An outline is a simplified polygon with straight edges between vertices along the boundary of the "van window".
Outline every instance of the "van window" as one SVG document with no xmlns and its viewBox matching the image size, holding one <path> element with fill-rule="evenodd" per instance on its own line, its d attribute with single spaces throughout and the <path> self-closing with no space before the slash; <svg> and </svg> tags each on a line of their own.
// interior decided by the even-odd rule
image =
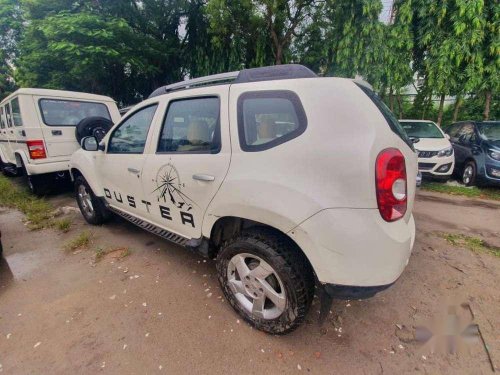
<svg viewBox="0 0 500 375">
<path fill-rule="evenodd" d="M 296 94 L 290 91 L 278 90 L 280 91 L 268 91 L 248 92 L 241 95 L 238 99 L 238 125 L 240 146 L 243 151 L 261 151 L 266 150 L 293 139 L 303 133 L 307 126 L 307 119 L 299 98 Z"/>
<path fill-rule="evenodd" d="M 220 124 L 219 117 L 220 105 L 218 97 L 205 97 L 201 98 L 192 98 L 173 101 L 169 104 L 165 118 L 158 147 L 157 152 L 161 153 L 180 152 L 185 153 L 189 152 L 198 153 L 217 153 L 220 149 Z"/>
<path fill-rule="evenodd" d="M 19 100 L 20 99 L 16 98 L 11 101 L 12 117 L 13 122 L 14 126 L 20 126 L 24 125 L 22 123 L 21 113 L 19 104 Z"/>
<path fill-rule="evenodd" d="M 44 123 L 49 126 L 76 126 L 82 119 L 93 116 L 99 116 L 111 120 L 110 114 L 106 105 L 102 103 L 69 100 L 51 99 L 40 99 L 39 104 L 42 117 Z"/>
<path fill-rule="evenodd" d="M 10 105 L 8 102 L 5 106 L 5 114 L 7 126 L 8 128 L 12 127 L 12 122 L 10 109 Z"/>
<path fill-rule="evenodd" d="M 3 129 L 5 128 L 4 115 L 4 108 L 2 107 L 0 107 L 0 128 Z"/>
</svg>

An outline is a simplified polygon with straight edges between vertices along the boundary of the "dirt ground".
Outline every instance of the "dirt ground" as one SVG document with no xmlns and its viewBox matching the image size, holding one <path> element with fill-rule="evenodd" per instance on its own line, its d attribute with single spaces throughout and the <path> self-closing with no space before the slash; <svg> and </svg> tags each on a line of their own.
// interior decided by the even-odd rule
<svg viewBox="0 0 500 375">
<path fill-rule="evenodd" d="M 345 374 L 391 374 L 414 373 L 445 374 L 490 374 L 493 370 L 484 345 L 489 348 L 492 364 L 500 372 L 500 258 L 450 245 L 437 232 L 461 233 L 482 238 L 490 244 L 500 247 L 500 203 L 420 192 L 414 210 L 417 226 L 417 239 L 408 267 L 394 286 L 366 301 L 335 301 L 327 322 L 320 328 L 317 323 L 318 303 L 316 299 L 306 324 L 287 336 L 271 336 L 255 330 L 242 321 L 223 298 L 216 279 L 214 263 L 118 219 L 101 227 L 89 227 L 78 212 L 68 214 L 74 221 L 68 234 L 53 230 L 29 231 L 23 223 L 21 213 L 10 210 L 0 210 L 0 222 L 5 259 L 0 260 L 0 372 L 7 374 L 179 374 L 224 373 L 263 374 L 300 373 Z M 431 353 L 430 348 L 414 339 L 414 326 L 429 324 L 451 302 L 468 303 L 484 340 L 477 338 L 457 354 Z M 92 242 L 87 250 L 65 251 L 63 245 L 86 229 L 92 231 Z M 120 259 L 115 251 L 94 264 L 95 251 L 99 248 L 128 248 L 131 254 Z M 77 206 L 68 192 L 49 198 L 55 206 Z M 466 307 L 458 307 L 458 312 L 463 315 Z"/>
</svg>

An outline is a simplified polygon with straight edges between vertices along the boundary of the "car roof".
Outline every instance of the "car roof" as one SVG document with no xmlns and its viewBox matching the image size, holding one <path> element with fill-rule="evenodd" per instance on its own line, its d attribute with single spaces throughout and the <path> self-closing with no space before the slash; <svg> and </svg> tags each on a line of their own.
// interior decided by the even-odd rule
<svg viewBox="0 0 500 375">
<path fill-rule="evenodd" d="M 48 97 L 64 97 L 74 99 L 84 99 L 97 101 L 114 102 L 114 100 L 107 96 L 100 95 L 88 93 L 71 91 L 59 90 L 48 89 L 34 88 L 20 88 L 2 100 L 2 103 L 11 99 L 16 96 L 21 95 L 34 95 Z"/>
</svg>

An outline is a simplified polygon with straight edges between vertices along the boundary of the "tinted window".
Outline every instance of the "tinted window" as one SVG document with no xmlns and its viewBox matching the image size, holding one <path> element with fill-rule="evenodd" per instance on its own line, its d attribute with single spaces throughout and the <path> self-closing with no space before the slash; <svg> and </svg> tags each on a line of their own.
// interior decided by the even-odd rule
<svg viewBox="0 0 500 375">
<path fill-rule="evenodd" d="M 96 116 L 103 117 L 111 120 L 110 114 L 106 105 L 102 103 L 98 103 L 68 100 L 42 99 L 39 102 L 43 120 L 46 125 L 53 126 L 75 126 L 83 119 L 87 117 Z"/>
<path fill-rule="evenodd" d="M 478 125 L 481 136 L 486 139 L 492 141 L 499 141 L 500 139 L 500 122 L 483 122 Z"/>
<path fill-rule="evenodd" d="M 456 138 L 459 131 L 462 125 L 463 124 L 455 124 L 451 126 L 450 127 L 447 132 L 450 136 L 452 138 Z"/>
<path fill-rule="evenodd" d="M 219 114 L 220 108 L 219 99 L 215 97 L 205 97 L 192 99 L 176 100 L 169 104 L 162 129 L 157 151 L 160 152 L 184 152 L 207 153 L 217 153 L 220 149 L 220 118 Z"/>
<path fill-rule="evenodd" d="M 475 134 L 474 125 L 470 123 L 466 124 L 464 124 L 460 129 L 457 135 L 458 138 L 460 142 L 468 143 L 474 140 L 475 138 Z"/>
<path fill-rule="evenodd" d="M 400 123 L 406 132 L 409 137 L 426 138 L 445 138 L 439 129 L 438 129 L 437 125 L 431 122 L 416 122 L 400 121 Z"/>
<path fill-rule="evenodd" d="M 22 121 L 20 109 L 19 102 L 18 98 L 16 98 L 11 101 L 12 116 L 13 124 L 16 126 L 22 126 Z"/>
<path fill-rule="evenodd" d="M 251 92 L 242 94 L 238 100 L 238 124 L 240 145 L 243 151 L 259 151 L 268 149 L 290 140 L 298 136 L 304 132 L 307 126 L 307 119 L 300 100 L 296 94 L 290 91 L 263 91 L 261 92 Z"/>
<path fill-rule="evenodd" d="M 157 107 L 157 104 L 155 104 L 139 110 L 130 116 L 120 125 L 114 131 L 110 138 L 108 145 L 108 153 L 140 154 L 143 153 L 149 129 Z"/>
</svg>

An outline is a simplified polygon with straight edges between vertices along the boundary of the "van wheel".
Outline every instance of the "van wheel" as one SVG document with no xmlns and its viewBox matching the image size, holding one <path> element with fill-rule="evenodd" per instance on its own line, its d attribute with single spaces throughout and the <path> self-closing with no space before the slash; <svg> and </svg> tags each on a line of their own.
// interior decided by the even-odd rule
<svg viewBox="0 0 500 375">
<path fill-rule="evenodd" d="M 85 219 L 89 224 L 96 225 L 102 224 L 108 220 L 110 216 L 110 212 L 106 208 L 100 199 L 96 197 L 92 190 L 83 176 L 78 176 L 75 181 L 75 194 L 77 202 L 81 212 Z"/>
<path fill-rule="evenodd" d="M 462 181 L 464 185 L 469 186 L 474 186 L 476 181 L 476 172 L 477 174 L 476 164 L 472 161 L 470 161 L 465 164 L 462 174 Z"/>
<path fill-rule="evenodd" d="M 26 178 L 28 187 L 31 193 L 35 195 L 40 196 L 45 195 L 48 191 L 48 186 L 44 176 L 37 176 L 27 175 L 26 173 Z"/>
<path fill-rule="evenodd" d="M 238 236 L 224 244 L 217 257 L 218 278 L 224 293 L 233 308 L 249 323 L 258 329 L 273 334 L 285 334 L 294 330 L 302 323 L 310 307 L 314 293 L 314 277 L 308 262 L 294 243 L 287 237 L 270 229 L 255 227 L 243 232 Z"/>
</svg>

